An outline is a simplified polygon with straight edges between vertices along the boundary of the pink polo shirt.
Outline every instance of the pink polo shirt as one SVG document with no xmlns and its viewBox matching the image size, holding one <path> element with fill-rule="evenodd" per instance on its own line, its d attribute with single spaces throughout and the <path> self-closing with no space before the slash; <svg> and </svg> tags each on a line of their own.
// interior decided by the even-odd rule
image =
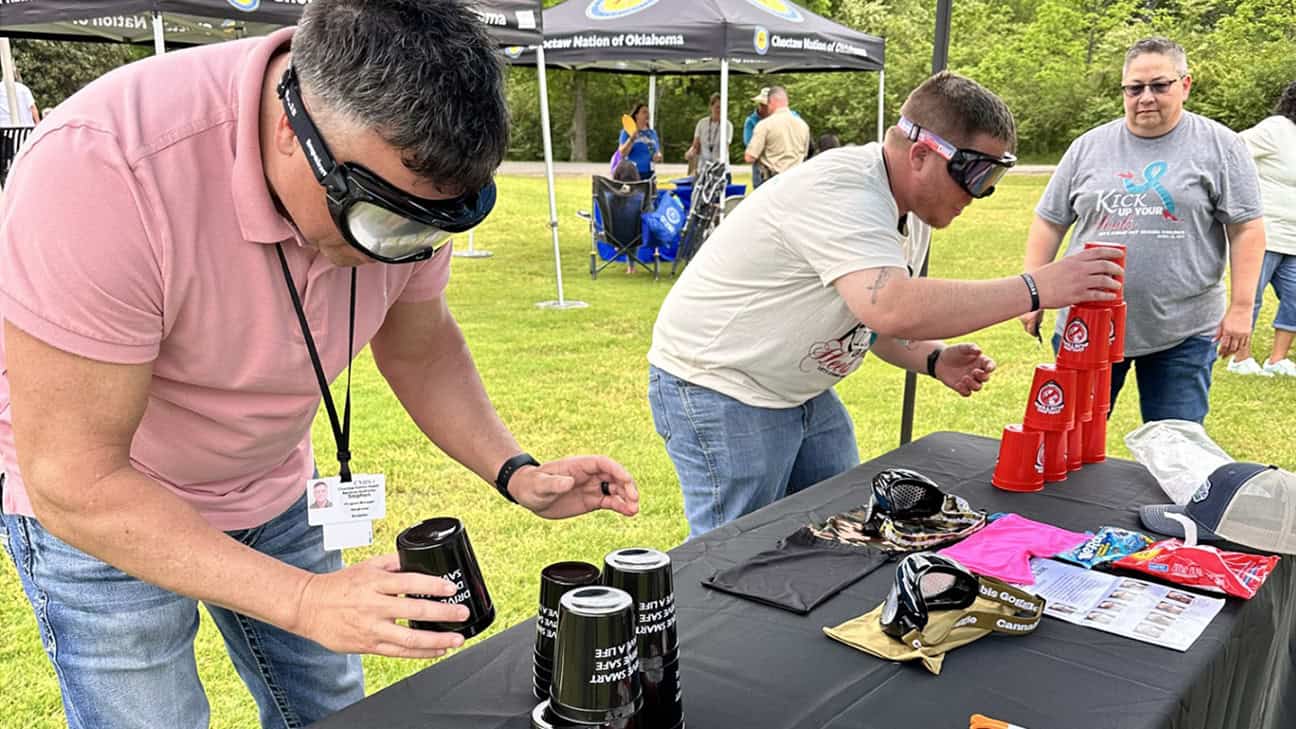
<svg viewBox="0 0 1296 729">
<path fill-rule="evenodd" d="M 192 504 L 219 530 L 250 528 L 283 513 L 301 494 L 314 465 L 309 431 L 321 398 L 273 243 L 281 240 L 330 381 L 346 367 L 350 269 L 337 268 L 302 241 L 273 204 L 262 169 L 258 119 L 263 77 L 272 54 L 290 42 L 292 28 L 265 38 L 228 42 L 135 62 L 102 77 L 67 101 L 34 133 L 11 173 L 0 214 L 0 317 L 50 345 L 86 358 L 113 363 L 154 363 L 148 405 L 131 447 L 132 465 Z M 393 304 L 441 297 L 448 281 L 449 247 L 427 262 L 403 265 L 370 264 L 357 269 L 356 350 L 372 339 Z M 3 508 L 8 513 L 33 514 L 16 462 L 7 377 L 0 379 L 0 455 L 5 473 Z M 337 469 L 331 453 L 320 465 L 327 474 Z"/>
</svg>

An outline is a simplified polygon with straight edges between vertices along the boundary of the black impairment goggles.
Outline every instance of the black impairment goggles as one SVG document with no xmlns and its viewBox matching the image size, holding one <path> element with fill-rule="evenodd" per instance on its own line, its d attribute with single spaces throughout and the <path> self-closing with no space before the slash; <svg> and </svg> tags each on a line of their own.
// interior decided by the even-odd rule
<svg viewBox="0 0 1296 729">
<path fill-rule="evenodd" d="M 320 185 L 324 188 L 331 217 L 349 244 L 374 259 L 388 263 L 405 263 L 428 259 L 447 242 L 451 235 L 467 231 L 482 222 L 492 210 L 497 196 L 493 181 L 479 190 L 450 199 L 436 200 L 414 196 L 393 185 L 363 166 L 353 162 L 338 163 L 331 154 L 318 129 L 309 116 L 302 101 L 300 84 L 294 69 L 290 65 L 277 88 L 290 124 Z"/>
<path fill-rule="evenodd" d="M 946 159 L 949 173 L 956 183 L 974 198 L 985 198 L 993 194 L 996 185 L 1017 162 L 1015 155 L 1005 153 L 1001 158 L 974 150 L 958 148 L 934 133 L 901 116 L 897 125 L 910 141 L 924 143 Z"/>
<path fill-rule="evenodd" d="M 925 552 L 907 556 L 898 565 L 895 578 L 878 621 L 887 635 L 898 639 L 915 630 L 920 631 L 926 627 L 931 611 L 962 610 L 972 606 L 979 592 L 979 580 L 958 562 L 934 553 Z"/>
<path fill-rule="evenodd" d="M 881 471 L 871 480 L 874 509 L 890 518 L 904 520 L 928 518 L 940 513 L 946 497 L 935 482 L 922 474 L 908 469 L 894 468 Z"/>
</svg>

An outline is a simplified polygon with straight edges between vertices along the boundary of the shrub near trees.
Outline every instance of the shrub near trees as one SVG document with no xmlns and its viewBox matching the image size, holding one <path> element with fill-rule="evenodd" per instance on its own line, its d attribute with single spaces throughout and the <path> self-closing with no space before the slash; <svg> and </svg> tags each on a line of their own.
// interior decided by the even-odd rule
<svg viewBox="0 0 1296 729">
<path fill-rule="evenodd" d="M 1296 4 L 1288 0 L 957 0 L 953 5 L 949 63 L 952 70 L 972 76 L 1000 94 L 1013 110 L 1019 126 L 1020 152 L 1029 159 L 1054 161 L 1079 133 L 1123 113 L 1118 88 L 1124 51 L 1138 38 L 1160 33 L 1176 40 L 1186 47 L 1195 82 L 1188 107 L 1240 131 L 1267 115 L 1283 86 L 1296 78 Z M 571 159 L 583 146 L 590 161 L 611 158 L 621 115 L 647 95 L 647 77 L 585 72 L 550 71 L 549 80 L 556 159 Z M 893 123 L 904 94 L 930 73 L 936 0 L 806 0 L 799 4 L 842 23 L 886 39 L 886 122 Z M 815 134 L 833 132 L 849 143 L 869 142 L 876 137 L 877 76 L 868 72 L 731 77 L 729 118 L 739 127 L 751 108 L 747 100 L 761 87 L 777 83 L 788 87 L 793 107 L 809 122 Z M 658 77 L 657 128 L 664 144 L 667 161 L 681 162 L 697 119 L 705 115 L 708 95 L 718 89 L 718 76 Z M 509 95 L 514 112 L 513 159 L 538 159 L 541 155 L 535 72 L 517 67 L 510 72 Z M 583 129 L 586 145 L 574 144 L 572 130 Z M 741 138 L 730 151 L 734 160 L 741 157 Z M 583 122 L 573 114 L 583 109 Z"/>
</svg>

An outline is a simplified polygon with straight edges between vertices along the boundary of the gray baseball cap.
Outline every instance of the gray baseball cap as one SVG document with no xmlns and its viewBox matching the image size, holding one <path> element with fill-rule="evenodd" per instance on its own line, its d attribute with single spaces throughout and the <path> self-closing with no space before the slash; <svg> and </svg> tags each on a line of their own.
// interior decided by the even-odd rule
<svg viewBox="0 0 1296 729">
<path fill-rule="evenodd" d="M 1198 538 L 1202 541 L 1225 539 L 1259 550 L 1296 555 L 1296 475 L 1278 467 L 1246 462 L 1236 462 L 1220 466 L 1204 481 L 1186 505 L 1151 505 L 1140 508 L 1140 519 L 1147 529 L 1163 534 L 1183 538 L 1184 526 L 1168 515 L 1179 514 L 1189 517 L 1198 527 Z"/>
</svg>

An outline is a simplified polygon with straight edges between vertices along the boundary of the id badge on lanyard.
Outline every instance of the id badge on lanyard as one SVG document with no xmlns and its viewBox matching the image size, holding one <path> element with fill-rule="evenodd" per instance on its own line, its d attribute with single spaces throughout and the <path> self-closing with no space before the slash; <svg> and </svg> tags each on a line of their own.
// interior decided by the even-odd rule
<svg viewBox="0 0 1296 729">
<path fill-rule="evenodd" d="M 288 288 L 319 386 L 337 448 L 339 476 L 308 479 L 304 485 L 308 509 L 308 524 L 323 527 L 324 549 L 329 550 L 369 546 L 373 540 L 373 521 L 385 517 L 385 476 L 381 474 L 352 474 L 350 470 L 351 374 L 354 340 L 356 287 L 356 269 L 351 270 L 348 341 L 347 383 L 343 415 L 339 418 L 323 368 L 321 359 L 287 263 L 281 244 L 275 244 Z"/>
</svg>

